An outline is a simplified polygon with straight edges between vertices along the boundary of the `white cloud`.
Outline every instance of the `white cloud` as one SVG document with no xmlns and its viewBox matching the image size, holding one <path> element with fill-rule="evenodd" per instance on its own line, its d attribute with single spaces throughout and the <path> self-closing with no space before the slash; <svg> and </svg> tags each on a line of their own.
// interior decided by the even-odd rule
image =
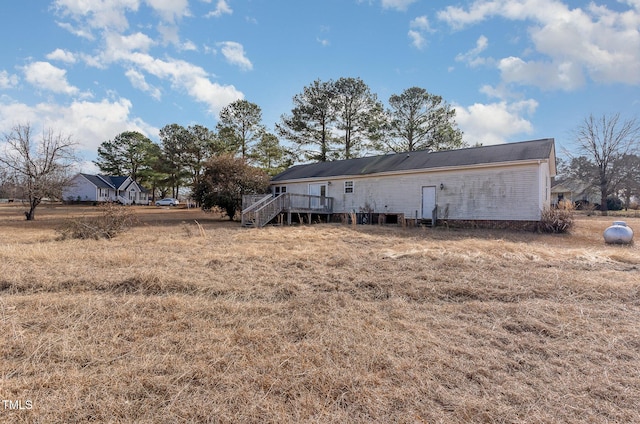
<svg viewBox="0 0 640 424">
<path fill-rule="evenodd" d="M 231 85 L 223 85 L 210 81 L 211 75 L 201 67 L 187 62 L 166 57 L 162 59 L 153 57 L 149 51 L 160 43 L 173 44 L 181 51 L 197 49 L 191 41 L 181 42 L 178 32 L 178 21 L 181 17 L 189 16 L 188 0 L 56 0 L 54 4 L 59 16 L 66 18 L 74 23 L 73 28 L 83 28 L 86 34 L 91 34 L 90 30 L 99 30 L 103 46 L 99 53 L 91 55 L 81 53 L 76 55 L 88 65 L 101 69 L 106 69 L 113 65 L 122 66 L 127 77 L 133 86 L 148 93 L 155 98 L 159 98 L 162 93 L 161 89 L 165 84 L 170 85 L 172 89 L 185 92 L 196 101 L 206 104 L 209 113 L 216 115 L 220 109 L 235 100 L 243 98 L 243 94 Z M 164 21 L 155 25 L 160 37 L 160 42 L 140 31 L 126 35 L 122 32 L 128 28 L 127 13 L 135 12 L 143 4 L 150 6 Z M 243 46 L 235 42 L 221 43 L 221 51 L 227 61 L 246 70 L 252 69 L 252 63 L 245 57 Z M 218 1 L 218 6 L 221 11 L 231 11 L 227 3 Z M 150 85 L 147 80 L 150 75 L 160 79 L 156 86 Z M 68 84 L 64 85 L 57 84 L 57 86 L 71 88 Z M 59 79 L 65 75 L 57 75 Z"/>
<path fill-rule="evenodd" d="M 221 48 L 221 52 L 227 61 L 228 63 L 239 66 L 242 70 L 252 70 L 253 66 L 249 59 L 245 55 L 244 48 L 240 43 L 229 41 L 225 42 L 221 42 L 216 44 Z"/>
<path fill-rule="evenodd" d="M 160 24 L 157 28 L 159 34 L 161 35 L 163 44 L 166 45 L 171 44 L 179 46 L 180 42 L 179 30 L 177 26 L 172 24 L 168 25 Z"/>
<path fill-rule="evenodd" d="M 78 30 L 73 30 L 74 34 L 80 31 L 85 34 L 94 28 L 103 29 L 114 29 L 120 31 L 127 29 L 129 25 L 126 16 L 126 11 L 137 11 L 139 6 L 140 0 L 111 0 L 107 1 L 101 0 L 55 0 L 53 6 L 57 11 L 59 15 L 73 18 L 82 27 L 87 26 L 89 30 L 84 29 Z M 66 23 L 67 29 L 73 28 Z"/>
<path fill-rule="evenodd" d="M 223 15 L 224 14 L 231 14 L 234 12 L 233 11 L 225 0 L 218 0 L 215 10 L 212 11 L 208 13 L 205 17 L 219 17 Z"/>
<path fill-rule="evenodd" d="M 55 93 L 62 93 L 70 95 L 74 95 L 79 93 L 79 89 L 69 84 L 66 77 L 66 70 L 58 68 L 47 62 L 34 62 L 25 66 L 23 69 L 25 76 L 25 80 L 39 89 L 48 90 Z"/>
<path fill-rule="evenodd" d="M 463 139 L 471 145 L 478 143 L 485 145 L 500 144 L 508 141 L 516 134 L 529 134 L 534 130 L 531 122 L 524 116 L 533 114 L 539 104 L 534 100 L 530 99 L 511 103 L 504 101 L 487 104 L 476 103 L 468 107 L 454 105 L 456 112 L 456 121 L 464 134 Z"/>
<path fill-rule="evenodd" d="M 568 91 L 576 89 L 584 85 L 585 79 L 582 68 L 578 65 L 569 61 L 558 63 L 532 61 L 526 62 L 519 58 L 513 57 L 508 57 L 499 61 L 498 68 L 501 72 L 502 80 L 506 83 L 513 83 L 536 86 L 548 90 L 563 90 Z"/>
<path fill-rule="evenodd" d="M 163 21 L 172 25 L 184 16 L 190 16 L 188 5 L 188 0 L 67 0 L 54 0 L 53 7 L 59 16 L 73 20 L 75 22 L 59 22 L 58 25 L 76 35 L 91 40 L 95 37 L 92 31 L 110 31 L 123 32 L 129 28 L 129 23 L 126 13 L 137 12 L 142 2 L 158 14 Z"/>
<path fill-rule="evenodd" d="M 410 5 L 416 1 L 417 0 L 382 0 L 381 4 L 384 9 L 393 9 L 397 10 L 402 11 L 406 10 Z"/>
<path fill-rule="evenodd" d="M 188 6 L 188 0 L 144 0 L 146 4 L 152 8 L 167 22 L 174 22 L 184 16 L 190 16 L 190 12 Z"/>
<path fill-rule="evenodd" d="M 421 50 L 426 46 L 427 42 L 424 36 L 418 31 L 413 30 L 409 30 L 408 35 L 411 40 L 411 44 L 418 49 Z"/>
<path fill-rule="evenodd" d="M 84 28 L 80 27 L 77 27 L 67 22 L 57 22 L 58 26 L 66 30 L 72 34 L 85 39 L 92 41 L 96 38 L 94 36 L 89 29 Z"/>
<path fill-rule="evenodd" d="M 525 0 L 521 1 L 499 0 L 476 0 L 467 9 L 450 6 L 438 12 L 438 18 L 457 29 L 495 17 L 530 23 L 529 32 L 536 54 L 543 56 L 526 61 L 517 57 L 506 57 L 498 62 L 504 78 L 510 82 L 534 85 L 544 89 L 576 89 L 584 84 L 587 76 L 594 81 L 602 83 L 613 83 L 640 84 L 640 9 L 638 0 L 626 2 L 636 8 L 620 11 L 591 3 L 582 8 L 571 9 L 565 4 L 557 0 Z"/>
<path fill-rule="evenodd" d="M 3 70 L 4 71 L 0 71 L 0 89 L 4 89 L 13 88 L 17 86 L 18 84 L 18 78 L 17 76 L 13 74 L 9 74 L 8 72 Z"/>
<path fill-rule="evenodd" d="M 74 54 L 65 50 L 59 48 L 45 56 L 50 60 L 54 60 L 72 64 L 76 62 L 76 58 Z"/>
<path fill-rule="evenodd" d="M 412 45 L 421 51 L 426 45 L 427 41 L 424 35 L 427 32 L 431 32 L 430 24 L 426 16 L 420 16 L 413 19 L 410 23 L 410 29 L 408 33 L 409 38 L 412 40 Z"/>
<path fill-rule="evenodd" d="M 86 63 L 103 68 L 113 64 L 118 64 L 127 68 L 127 77 L 135 87 L 149 93 L 155 98 L 160 95 L 159 88 L 147 85 L 144 74 L 148 74 L 164 81 L 168 81 L 173 89 L 182 90 L 197 101 L 207 104 L 209 114 L 216 115 L 226 105 L 245 96 L 232 85 L 222 85 L 209 81 L 210 75 L 202 68 L 188 62 L 171 58 L 161 59 L 156 58 L 146 52 L 155 44 L 153 40 L 145 34 L 137 33 L 127 36 L 109 32 L 105 36 L 105 49 L 97 56 L 84 58 Z M 222 52 L 227 60 L 248 69 L 252 68 L 251 62 L 246 59 L 241 45 L 229 42 L 222 44 Z"/>
<path fill-rule="evenodd" d="M 179 46 L 180 50 L 185 51 L 197 51 L 198 49 L 196 45 L 192 41 L 188 40 L 184 42 Z"/>
<path fill-rule="evenodd" d="M 93 155 L 102 142 L 112 138 L 123 131 L 138 131 L 150 137 L 157 138 L 159 130 L 139 119 L 130 116 L 131 102 L 127 99 L 121 98 L 114 101 L 104 100 L 99 102 L 77 101 L 65 106 L 53 103 L 42 103 L 32 106 L 21 103 L 0 103 L 0 132 L 5 132 L 11 129 L 15 124 L 28 122 L 41 124 L 46 127 L 69 136 L 79 144 L 79 149 Z"/>
<path fill-rule="evenodd" d="M 131 54 L 137 52 L 146 53 L 155 43 L 149 36 L 139 32 L 126 36 L 115 33 L 106 33 L 104 37 L 105 47 L 103 51 L 98 56 L 94 57 L 95 62 L 100 64 L 100 67 L 104 67 L 112 63 L 116 63 L 122 61 L 127 61 Z"/>
<path fill-rule="evenodd" d="M 410 23 L 410 27 L 415 29 L 426 30 L 426 31 L 430 30 L 430 25 L 427 17 L 425 16 L 421 16 L 414 18 Z"/>
<path fill-rule="evenodd" d="M 137 66 L 138 70 L 151 74 L 160 79 L 169 80 L 173 88 L 179 90 L 184 90 L 197 101 L 207 104 L 209 113 L 216 115 L 226 105 L 236 100 L 243 98 L 243 94 L 231 85 L 221 85 L 210 81 L 208 73 L 202 68 L 184 61 L 171 59 L 167 60 L 156 59 L 149 55 L 141 53 L 132 53 L 126 57 L 129 62 Z"/>
<path fill-rule="evenodd" d="M 133 86 L 138 89 L 148 93 L 156 100 L 160 100 L 161 96 L 161 90 L 147 83 L 144 74 L 133 69 L 130 69 L 125 72 L 125 74 Z"/>
<path fill-rule="evenodd" d="M 480 56 L 481 53 L 486 50 L 489 44 L 486 36 L 482 35 L 477 39 L 475 48 L 474 48 L 464 53 L 458 54 L 455 60 L 461 62 L 465 62 L 471 67 L 476 67 L 484 64 L 491 61 L 491 60 Z"/>
</svg>

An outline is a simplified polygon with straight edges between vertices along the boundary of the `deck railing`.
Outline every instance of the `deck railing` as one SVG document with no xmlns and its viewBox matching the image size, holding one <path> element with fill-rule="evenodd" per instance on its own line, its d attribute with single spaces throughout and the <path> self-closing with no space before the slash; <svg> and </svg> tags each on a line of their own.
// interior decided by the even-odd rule
<svg viewBox="0 0 640 424">
<path fill-rule="evenodd" d="M 250 225 L 254 225 L 257 218 L 256 211 L 262 206 L 273 198 L 273 196 L 269 194 L 270 195 L 244 195 L 242 200 L 243 208 L 241 218 L 241 225 L 245 226 Z"/>
<path fill-rule="evenodd" d="M 333 205 L 333 198 L 329 197 L 288 193 L 284 193 L 276 197 L 268 197 L 258 200 L 242 211 L 242 225 L 249 226 L 263 227 L 267 224 L 279 214 L 284 212 L 313 213 L 319 213 L 328 214 L 332 213 Z"/>
</svg>

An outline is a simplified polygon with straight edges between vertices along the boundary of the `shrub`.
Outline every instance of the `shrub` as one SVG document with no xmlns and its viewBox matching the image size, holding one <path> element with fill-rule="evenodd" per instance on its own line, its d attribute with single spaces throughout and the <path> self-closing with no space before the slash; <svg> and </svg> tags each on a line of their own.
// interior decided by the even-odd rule
<svg viewBox="0 0 640 424">
<path fill-rule="evenodd" d="M 567 201 L 563 201 L 558 204 L 557 208 L 545 208 L 542 212 L 541 218 L 538 224 L 538 231 L 546 233 L 566 233 L 574 226 L 574 208 L 572 203 Z"/>
<path fill-rule="evenodd" d="M 624 202 L 619 198 L 615 196 L 611 196 L 606 199 L 607 203 L 607 209 L 611 211 L 617 211 L 622 210 L 624 206 Z"/>
<path fill-rule="evenodd" d="M 100 215 L 96 217 L 85 217 L 72 219 L 68 221 L 56 230 L 62 240 L 67 239 L 97 239 L 104 238 L 111 239 L 121 232 L 135 223 L 136 219 L 131 209 L 110 203 L 100 206 Z"/>
<path fill-rule="evenodd" d="M 205 165 L 204 174 L 194 192 L 194 199 L 200 204 L 203 209 L 209 209 L 213 207 L 218 207 L 225 211 L 231 221 L 235 216 L 237 211 L 241 209 L 243 194 L 260 193 L 268 193 L 269 187 L 269 175 L 262 170 L 249 165 L 245 159 L 237 158 L 232 155 L 221 155 L 211 158 Z"/>
</svg>

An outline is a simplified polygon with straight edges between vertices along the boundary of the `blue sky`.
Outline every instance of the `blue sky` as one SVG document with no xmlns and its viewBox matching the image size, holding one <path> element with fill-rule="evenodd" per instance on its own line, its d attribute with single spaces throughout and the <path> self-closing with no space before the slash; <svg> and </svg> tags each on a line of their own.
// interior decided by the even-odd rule
<svg viewBox="0 0 640 424">
<path fill-rule="evenodd" d="M 456 108 L 458 124 L 467 142 L 490 144 L 555 137 L 558 150 L 571 147 L 571 133 L 588 114 L 599 115 L 620 112 L 625 119 L 640 116 L 640 0 L 582 2 L 550 0 L 489 0 L 461 1 L 393 0 L 33 0 L 0 2 L 0 132 L 7 133 L 15 124 L 28 122 L 37 129 L 43 126 L 71 135 L 79 144 L 89 172 L 99 144 L 127 130 L 138 130 L 157 142 L 159 128 L 172 123 L 215 127 L 220 109 L 240 97 L 261 106 L 264 124 L 271 130 L 282 114 L 291 112 L 292 98 L 316 79 L 326 81 L 343 77 L 360 77 L 386 106 L 390 96 L 416 85 L 441 96 Z"/>
</svg>

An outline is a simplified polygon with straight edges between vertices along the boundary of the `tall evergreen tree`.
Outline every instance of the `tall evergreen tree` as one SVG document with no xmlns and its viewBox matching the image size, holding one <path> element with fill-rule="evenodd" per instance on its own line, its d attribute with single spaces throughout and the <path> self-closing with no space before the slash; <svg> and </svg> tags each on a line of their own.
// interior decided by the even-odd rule
<svg viewBox="0 0 640 424">
<path fill-rule="evenodd" d="M 184 164 L 190 175 L 192 188 L 197 186 L 205 161 L 214 154 L 216 149 L 217 137 L 215 133 L 204 126 L 196 124 L 187 128 L 188 136 L 186 140 L 184 156 Z"/>
<path fill-rule="evenodd" d="M 323 162 L 336 158 L 336 139 L 333 135 L 331 126 L 335 119 L 335 111 L 333 104 L 335 94 L 332 83 L 316 80 L 310 86 L 304 87 L 303 92 L 294 96 L 293 100 L 294 106 L 291 115 L 282 115 L 280 123 L 276 124 L 276 133 L 296 145 L 302 155 L 306 160 Z"/>
<path fill-rule="evenodd" d="M 389 117 L 388 130 L 389 139 L 379 145 L 381 150 L 397 152 L 411 151 L 428 149 L 436 151 L 464 147 L 465 145 L 462 139 L 462 133 L 457 127 L 455 120 L 455 109 L 445 102 L 441 96 L 428 93 L 424 88 L 412 87 L 405 90 L 399 95 L 392 95 L 388 101 L 391 108 L 388 112 Z"/>
<path fill-rule="evenodd" d="M 288 167 L 292 165 L 294 161 L 291 154 L 281 145 L 277 136 L 265 131 L 261 135 L 259 141 L 255 144 L 251 154 L 253 161 L 258 167 L 266 172 L 271 176 L 273 176 L 283 171 Z"/>
<path fill-rule="evenodd" d="M 130 176 L 135 182 L 142 183 L 141 178 L 144 170 L 150 168 L 149 159 L 150 149 L 152 149 L 153 142 L 141 133 L 133 131 L 127 131 L 119 134 L 112 140 L 104 141 L 98 148 L 98 158 L 94 162 L 99 168 L 101 172 L 110 175 L 115 175 Z"/>
<path fill-rule="evenodd" d="M 382 103 L 377 100 L 377 96 L 371 92 L 368 86 L 360 78 L 340 78 L 333 84 L 336 127 L 342 133 L 340 158 L 348 159 L 360 156 L 363 150 L 373 146 L 373 142 L 378 141 L 382 134 L 384 115 Z"/>
<path fill-rule="evenodd" d="M 178 197 L 180 189 L 185 181 L 189 174 L 187 168 L 188 147 L 190 143 L 190 134 L 185 128 L 177 124 L 170 124 L 162 128 L 159 135 L 161 140 L 162 154 L 160 161 L 158 163 L 158 171 L 165 173 L 168 179 L 167 182 L 171 187 L 173 197 Z"/>
<path fill-rule="evenodd" d="M 259 106 L 246 100 L 242 99 L 234 102 L 222 109 L 217 126 L 218 134 L 226 145 L 231 145 L 236 146 L 242 158 L 248 157 L 251 144 L 258 139 L 260 132 L 263 128 L 261 124 L 262 116 L 262 112 Z"/>
</svg>

